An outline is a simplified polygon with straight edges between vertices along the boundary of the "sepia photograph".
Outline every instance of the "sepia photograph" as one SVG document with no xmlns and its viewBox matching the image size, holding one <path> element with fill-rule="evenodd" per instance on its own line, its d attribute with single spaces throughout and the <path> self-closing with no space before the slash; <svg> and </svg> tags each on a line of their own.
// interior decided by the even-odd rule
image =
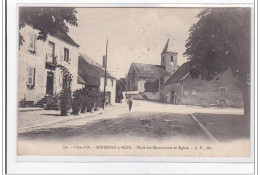
<svg viewBox="0 0 260 175">
<path fill-rule="evenodd" d="M 252 156 L 252 124 L 254 120 L 252 88 L 252 67 L 254 60 L 252 49 L 252 8 L 248 7 L 81 7 L 43 6 L 21 6 L 17 6 L 17 62 L 18 66 L 17 85 L 17 156 L 101 156 L 144 157 L 173 157 L 248 158 Z"/>
</svg>

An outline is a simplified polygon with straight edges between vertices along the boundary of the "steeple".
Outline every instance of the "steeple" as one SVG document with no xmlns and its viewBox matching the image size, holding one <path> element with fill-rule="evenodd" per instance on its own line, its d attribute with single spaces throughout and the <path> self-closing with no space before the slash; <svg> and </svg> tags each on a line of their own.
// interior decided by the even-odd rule
<svg viewBox="0 0 260 175">
<path fill-rule="evenodd" d="M 173 40 L 168 39 L 164 48 L 161 54 L 161 66 L 167 71 L 171 74 L 173 74 L 177 69 L 177 54 L 178 54 L 174 47 Z"/>
<path fill-rule="evenodd" d="M 172 53 L 177 53 L 177 52 L 174 46 L 172 38 L 170 41 L 169 37 L 164 48 L 161 54 L 165 53 L 174 52 Z"/>
</svg>

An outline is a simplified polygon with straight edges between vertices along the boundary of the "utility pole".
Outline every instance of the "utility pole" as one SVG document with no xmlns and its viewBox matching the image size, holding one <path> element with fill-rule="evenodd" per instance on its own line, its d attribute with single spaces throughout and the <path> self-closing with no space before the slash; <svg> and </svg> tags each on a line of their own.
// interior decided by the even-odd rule
<svg viewBox="0 0 260 175">
<path fill-rule="evenodd" d="M 106 98 L 106 92 L 107 78 L 107 72 L 106 74 L 107 70 L 107 54 L 108 42 L 108 38 L 107 40 L 106 45 L 106 49 L 105 64 L 104 66 L 105 68 L 104 83 L 104 92 L 103 96 L 104 94 L 103 101 L 103 110 L 105 108 Z"/>
</svg>

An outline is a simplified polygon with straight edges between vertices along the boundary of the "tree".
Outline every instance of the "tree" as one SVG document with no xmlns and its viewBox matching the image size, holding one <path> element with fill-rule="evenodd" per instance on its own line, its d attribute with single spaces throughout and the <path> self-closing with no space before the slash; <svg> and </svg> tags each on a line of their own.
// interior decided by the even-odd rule
<svg viewBox="0 0 260 175">
<path fill-rule="evenodd" d="M 192 78 L 200 76 L 204 79 L 209 81 L 215 78 L 220 74 L 228 70 L 232 72 L 233 77 L 237 80 L 237 84 L 242 91 L 244 102 L 244 111 L 245 115 L 250 116 L 250 53 L 251 49 L 250 45 L 251 29 L 250 24 L 251 18 L 250 14 L 251 12 L 250 8 L 215 8 L 211 9 L 206 9 L 197 15 L 199 21 L 190 28 L 190 32 L 188 40 L 187 40 L 185 56 L 187 56 L 190 64 Z"/>
<path fill-rule="evenodd" d="M 159 91 L 159 80 L 147 80 L 144 85 L 145 91 L 148 92 L 153 92 L 154 93 Z"/>
<path fill-rule="evenodd" d="M 25 25 L 25 23 L 28 23 L 34 27 L 32 28 L 39 30 L 38 37 L 37 35 L 37 40 L 39 40 L 46 41 L 48 33 L 49 34 L 54 34 L 58 31 L 65 33 L 69 33 L 69 29 L 67 25 L 68 24 L 72 26 L 78 26 L 76 14 L 78 12 L 74 9 L 76 8 L 68 7 L 54 7 L 56 8 L 50 7 L 20 7 L 19 10 L 19 29 L 22 29 Z M 19 46 L 23 44 L 24 40 L 23 36 L 19 33 Z"/>
<path fill-rule="evenodd" d="M 123 95 L 122 92 L 125 91 L 126 91 L 126 82 L 125 78 L 120 78 L 120 79 L 116 81 L 116 98 L 119 99 L 123 99 Z"/>
</svg>

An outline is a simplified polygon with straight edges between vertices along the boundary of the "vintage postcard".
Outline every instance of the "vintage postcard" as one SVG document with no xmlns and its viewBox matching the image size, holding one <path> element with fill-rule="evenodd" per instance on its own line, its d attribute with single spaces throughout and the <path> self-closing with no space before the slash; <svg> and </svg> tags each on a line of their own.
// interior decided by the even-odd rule
<svg viewBox="0 0 260 175">
<path fill-rule="evenodd" d="M 17 33 L 18 39 L 18 76 L 17 156 L 86 156 L 161 157 L 195 157 L 226 158 L 237 157 L 248 158 L 252 156 L 252 122 L 254 118 L 252 111 L 252 67 L 253 63 L 252 50 L 252 8 L 248 7 L 145 7 L 107 7 L 97 8 L 93 7 L 21 6 L 17 7 L 18 19 Z"/>
</svg>

